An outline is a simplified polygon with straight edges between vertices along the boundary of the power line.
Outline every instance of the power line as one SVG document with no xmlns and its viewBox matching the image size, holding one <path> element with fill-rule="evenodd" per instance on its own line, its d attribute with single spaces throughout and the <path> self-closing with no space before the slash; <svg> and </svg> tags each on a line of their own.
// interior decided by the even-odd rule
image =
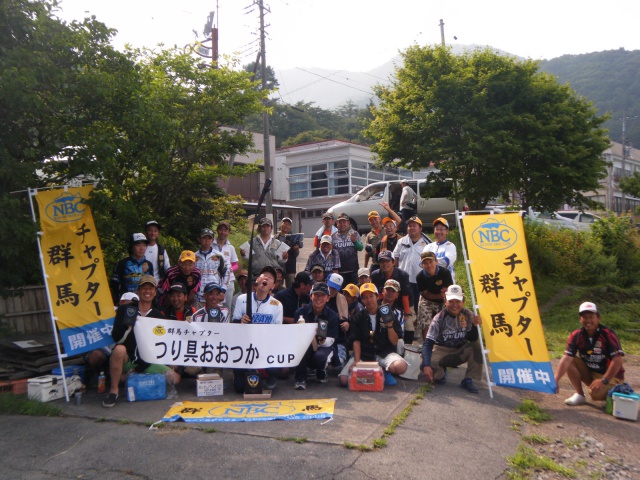
<svg viewBox="0 0 640 480">
<path fill-rule="evenodd" d="M 318 81 L 325 80 L 342 85 L 355 90 L 371 95 L 373 95 L 373 92 L 360 89 L 339 81 L 330 78 L 328 77 L 336 74 L 342 70 L 337 71 L 332 74 L 328 76 L 323 76 L 319 74 L 306 70 L 300 67 L 295 67 L 298 69 L 310 74 L 320 77 L 322 79 L 305 86 L 308 86 L 318 82 Z M 294 90 L 295 91 L 299 90 L 304 87 L 304 86 Z"/>
</svg>

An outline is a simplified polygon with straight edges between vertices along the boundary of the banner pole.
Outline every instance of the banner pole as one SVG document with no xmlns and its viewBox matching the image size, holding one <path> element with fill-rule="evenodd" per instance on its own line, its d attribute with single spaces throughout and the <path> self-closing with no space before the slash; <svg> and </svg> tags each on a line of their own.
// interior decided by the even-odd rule
<svg viewBox="0 0 640 480">
<path fill-rule="evenodd" d="M 470 293 L 474 314 L 478 314 L 471 273 L 469 265 L 470 263 L 467 252 L 464 233 L 462 225 L 462 220 L 466 213 L 456 210 L 456 222 L 461 240 L 461 244 Z M 490 396 L 493 400 L 492 384 L 489 373 L 489 368 L 487 360 L 487 356 L 488 352 L 485 348 L 483 339 L 481 326 L 477 324 L 476 328 L 478 329 L 479 339 L 483 355 L 483 362 L 485 374 Z"/>
<path fill-rule="evenodd" d="M 63 387 L 66 401 L 69 402 L 69 395 L 63 361 L 63 355 L 60 348 L 60 344 L 57 332 L 56 318 L 53 314 L 53 309 L 51 301 L 51 297 L 47 280 L 48 276 L 45 269 L 44 260 L 40 238 L 43 234 L 43 232 L 38 230 L 36 239 L 37 241 L 38 251 L 43 277 L 47 302 L 50 314 L 55 344 L 57 353 L 59 366 L 61 370 L 61 374 L 63 379 Z M 34 189 L 28 188 L 29 200 L 33 223 L 37 225 L 37 221 L 33 204 L 33 197 L 38 194 L 38 189 Z"/>
</svg>

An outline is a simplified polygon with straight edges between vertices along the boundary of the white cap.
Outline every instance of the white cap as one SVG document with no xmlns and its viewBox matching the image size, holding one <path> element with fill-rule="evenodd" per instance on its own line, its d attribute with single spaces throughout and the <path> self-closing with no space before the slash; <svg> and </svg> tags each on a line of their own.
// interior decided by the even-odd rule
<svg viewBox="0 0 640 480">
<path fill-rule="evenodd" d="M 590 302 L 585 302 L 580 305 L 579 310 L 579 314 L 581 314 L 584 312 L 591 312 L 598 313 L 598 311 L 597 307 L 594 303 Z"/>
<path fill-rule="evenodd" d="M 124 292 L 120 298 L 121 301 L 126 301 L 139 300 L 139 298 L 137 294 L 132 292 Z"/>
<path fill-rule="evenodd" d="M 343 283 L 343 277 L 340 275 L 336 273 L 332 273 L 327 277 L 326 281 L 327 285 L 337 290 L 340 290 Z"/>
<path fill-rule="evenodd" d="M 445 294 L 446 300 L 450 300 L 455 299 L 460 301 L 464 300 L 464 296 L 462 288 L 458 285 L 450 285 L 447 290 Z"/>
</svg>

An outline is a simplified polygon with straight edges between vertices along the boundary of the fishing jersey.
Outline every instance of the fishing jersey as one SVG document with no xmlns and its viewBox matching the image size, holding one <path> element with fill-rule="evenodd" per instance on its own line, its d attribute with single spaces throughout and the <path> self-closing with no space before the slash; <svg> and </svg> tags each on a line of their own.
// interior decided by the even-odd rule
<svg viewBox="0 0 640 480">
<path fill-rule="evenodd" d="M 204 303 L 204 288 L 206 284 L 213 283 L 222 286 L 226 289 L 227 288 L 223 284 L 226 274 L 227 269 L 222 254 L 213 248 L 208 252 L 203 252 L 199 249 L 195 254 L 196 259 L 195 266 L 200 272 L 201 276 L 200 281 L 200 285 L 195 297 L 198 302 Z"/>
<path fill-rule="evenodd" d="M 209 307 L 205 305 L 194 313 L 192 317 L 192 321 L 197 322 L 229 323 L 230 317 L 228 308 L 223 306 Z"/>
<path fill-rule="evenodd" d="M 409 281 L 415 284 L 417 275 L 422 269 L 421 255 L 427 245 L 431 243 L 430 239 L 426 235 L 421 234 L 420 238 L 414 243 L 408 235 L 400 239 L 393 250 L 393 256 L 398 259 L 398 267 L 406 272 L 409 276 Z"/>
<path fill-rule="evenodd" d="M 433 318 L 426 336 L 426 340 L 432 340 L 436 345 L 454 348 L 458 348 L 479 338 L 478 334 L 478 330 L 472 322 L 473 314 L 470 310 L 463 308 L 457 316 L 451 315 L 445 307 Z"/>
<path fill-rule="evenodd" d="M 235 248 L 227 239 L 224 245 L 220 246 L 217 240 L 213 242 L 212 247 L 214 250 L 222 254 L 227 273 L 223 277 L 222 284 L 227 290 L 234 289 L 233 283 L 235 282 L 235 276 L 233 272 L 233 265 L 238 263 L 238 257 Z"/>
<path fill-rule="evenodd" d="M 170 262 L 169 257 L 164 247 L 161 244 L 157 243 L 154 245 L 148 245 L 144 255 L 146 259 L 150 261 L 153 266 L 154 275 L 153 275 L 157 282 L 159 283 L 164 275 L 165 271 L 170 267 Z"/>
<path fill-rule="evenodd" d="M 589 337 L 584 327 L 572 332 L 568 339 L 565 351 L 566 355 L 573 357 L 577 354 L 584 362 L 590 370 L 602 374 L 606 372 L 609 362 L 617 355 L 624 356 L 619 340 L 614 331 L 603 325 L 599 325 L 593 338 Z M 620 371 L 615 376 L 621 380 L 624 380 L 624 368 L 621 367 Z"/>
<path fill-rule="evenodd" d="M 455 284 L 455 275 L 454 266 L 457 256 L 456 245 L 447 240 L 442 243 L 433 242 L 429 244 L 424 248 L 423 252 L 433 252 L 436 256 L 439 266 L 447 269 L 451 274 L 452 279 Z"/>
<path fill-rule="evenodd" d="M 114 272 L 110 280 L 112 295 L 116 304 L 123 293 L 130 292 L 137 292 L 140 280 L 145 275 L 153 275 L 153 265 L 144 256 L 139 260 L 132 257 L 128 257 L 119 261 L 116 265 Z"/>
<path fill-rule="evenodd" d="M 332 272 L 334 270 L 340 270 L 341 266 L 340 254 L 334 249 L 329 252 L 326 257 L 323 254 L 319 249 L 312 252 L 309 257 L 305 269 L 306 272 L 310 273 L 311 268 L 315 265 L 323 265 L 325 276 Z"/>
<path fill-rule="evenodd" d="M 252 293 L 252 323 L 257 324 L 283 324 L 283 307 L 280 301 L 279 301 L 269 294 L 266 299 L 261 301 L 257 299 L 255 293 Z M 247 307 L 247 294 L 241 294 L 237 299 L 234 309 L 233 318 L 233 323 L 239 323 L 242 316 L 246 313 Z"/>
<path fill-rule="evenodd" d="M 351 229 L 348 232 L 343 234 L 339 232 L 337 232 L 332 235 L 333 247 L 332 251 L 336 251 L 339 253 L 341 266 L 340 268 L 340 272 L 357 272 L 359 268 L 358 252 L 364 249 L 363 247 L 359 233 L 355 232 L 356 238 L 355 244 L 351 239 L 350 236 Z"/>
</svg>

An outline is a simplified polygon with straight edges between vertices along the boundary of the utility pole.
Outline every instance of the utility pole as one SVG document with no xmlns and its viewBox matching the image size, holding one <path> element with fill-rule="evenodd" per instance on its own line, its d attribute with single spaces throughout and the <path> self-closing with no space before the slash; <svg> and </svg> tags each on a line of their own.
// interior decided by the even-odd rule
<svg viewBox="0 0 640 480">
<path fill-rule="evenodd" d="M 625 178 L 626 174 L 625 170 L 626 168 L 626 115 L 623 109 L 622 122 L 622 169 L 620 180 L 621 181 Z M 626 200 L 626 193 L 622 189 L 622 198 L 621 213 L 624 213 L 626 210 L 625 206 Z"/>
<path fill-rule="evenodd" d="M 260 10 L 260 37 L 261 67 L 261 85 L 264 92 L 267 88 L 267 71 L 265 43 L 265 21 L 264 23 L 265 11 L 264 0 L 255 0 Z M 265 179 L 272 178 L 271 171 L 269 124 L 269 119 L 267 110 L 266 110 L 268 99 L 264 99 L 265 109 L 263 113 L 263 147 L 264 161 Z M 265 207 L 267 216 L 271 216 L 272 220 L 276 220 L 273 218 L 272 195 L 273 188 L 267 194 Z"/>
<path fill-rule="evenodd" d="M 443 19 L 440 19 L 440 25 L 439 23 L 441 34 L 441 44 L 444 48 L 445 44 L 445 39 L 444 28 L 444 24 Z"/>
</svg>

